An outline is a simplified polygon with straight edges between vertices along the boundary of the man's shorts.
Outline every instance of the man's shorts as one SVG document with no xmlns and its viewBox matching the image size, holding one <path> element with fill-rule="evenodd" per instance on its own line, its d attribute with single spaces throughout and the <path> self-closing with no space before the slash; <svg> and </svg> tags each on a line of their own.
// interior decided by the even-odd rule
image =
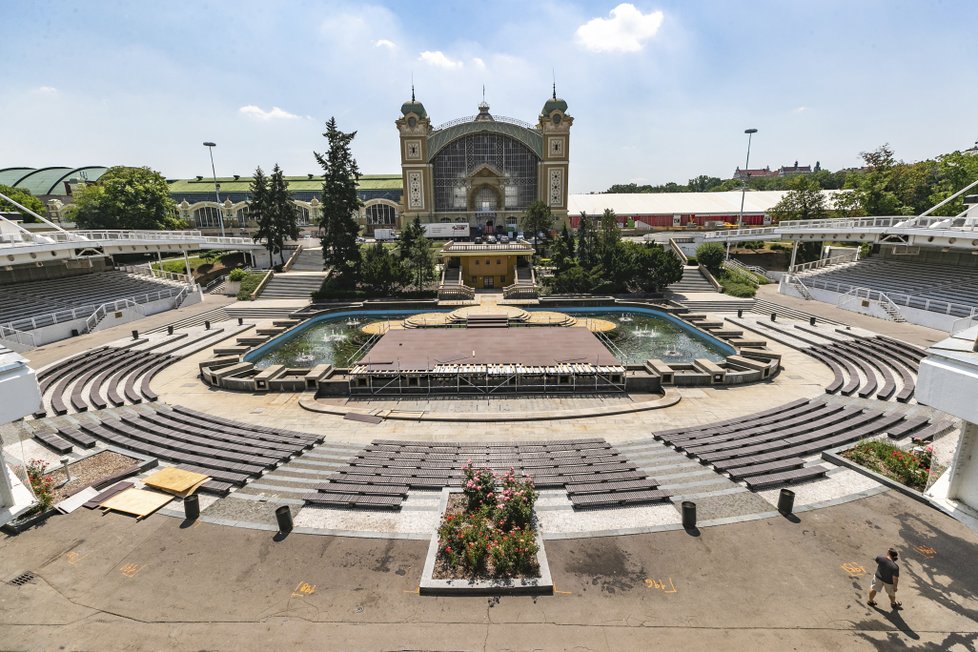
<svg viewBox="0 0 978 652">
<path fill-rule="evenodd" d="M 894 585 L 891 583 L 885 583 L 882 579 L 875 575 L 871 588 L 872 591 L 879 592 L 885 589 L 886 594 L 890 597 L 891 600 L 895 600 L 895 594 Z"/>
</svg>

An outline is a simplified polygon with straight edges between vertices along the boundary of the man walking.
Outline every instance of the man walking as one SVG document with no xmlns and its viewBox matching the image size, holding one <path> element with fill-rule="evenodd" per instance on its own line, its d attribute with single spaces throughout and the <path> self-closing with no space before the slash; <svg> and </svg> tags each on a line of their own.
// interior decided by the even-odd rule
<svg viewBox="0 0 978 652">
<path fill-rule="evenodd" d="M 875 560 L 878 566 L 874 578 L 869 595 L 868 605 L 872 607 L 878 606 L 875 600 L 877 592 L 884 588 L 889 598 L 892 609 L 897 610 L 902 609 L 902 604 L 896 600 L 896 594 L 899 578 L 899 568 L 897 564 L 898 554 L 894 548 L 889 548 L 886 555 L 877 556 Z"/>
</svg>

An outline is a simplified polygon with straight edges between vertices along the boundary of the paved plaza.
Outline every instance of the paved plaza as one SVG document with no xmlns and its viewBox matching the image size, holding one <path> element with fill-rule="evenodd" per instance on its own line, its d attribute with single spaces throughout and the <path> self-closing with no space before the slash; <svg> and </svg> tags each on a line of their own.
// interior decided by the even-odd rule
<svg viewBox="0 0 978 652">
<path fill-rule="evenodd" d="M 786 519 L 777 512 L 778 489 L 752 491 L 651 437 L 654 431 L 705 424 L 767 409 L 795 400 L 822 397 L 833 376 L 826 366 L 798 351 L 772 342 L 785 370 L 767 382 L 735 388 L 668 388 L 664 396 L 584 396 L 476 399 L 315 399 L 312 394 L 231 392 L 210 388 L 195 376 L 207 349 L 166 367 L 152 382 L 160 401 L 239 421 L 324 435 L 324 442 L 222 498 L 201 495 L 202 517 L 190 524 L 176 502 L 143 521 L 81 509 L 18 536 L 0 539 L 0 625 L 5 649 L 264 649 L 273 644 L 300 649 L 639 649 L 662 644 L 698 649 L 973 649 L 978 636 L 978 570 L 971 562 L 978 535 L 961 524 L 854 471 L 833 465 L 826 478 L 794 486 L 796 515 Z M 536 506 L 557 590 L 554 596 L 531 598 L 431 598 L 416 593 L 428 541 L 438 522 L 438 491 L 412 491 L 398 513 L 305 507 L 302 496 L 375 438 L 437 442 L 534 441 L 602 437 L 673 495 L 672 502 L 605 510 L 574 511 L 564 491 L 543 490 Z M 892 544 L 903 550 L 902 613 L 869 608 L 864 602 L 875 556 Z M 35 367 L 129 336 L 130 326 L 117 328 L 32 351 Z M 29 422 L 3 428 L 7 454 L 17 459 L 57 457 L 27 437 Z M 287 537 L 276 536 L 275 507 L 291 507 L 297 529 Z M 699 530 L 682 529 L 679 502 L 696 501 Z M 904 340 L 926 345 L 934 332 L 892 323 Z M 123 419 L 152 409 L 146 404 L 102 410 Z M 84 413 L 48 419 L 82 423 L 94 416 Z M 379 423 L 347 418 L 350 414 L 381 415 Z M 888 409 L 921 411 L 925 407 L 890 403 Z M 151 317 L 139 325 L 145 332 L 157 325 Z M 187 317 L 215 308 L 215 304 L 189 311 Z M 30 581 L 9 584 L 29 571 Z M 825 397 L 857 403 L 859 398 Z"/>
</svg>

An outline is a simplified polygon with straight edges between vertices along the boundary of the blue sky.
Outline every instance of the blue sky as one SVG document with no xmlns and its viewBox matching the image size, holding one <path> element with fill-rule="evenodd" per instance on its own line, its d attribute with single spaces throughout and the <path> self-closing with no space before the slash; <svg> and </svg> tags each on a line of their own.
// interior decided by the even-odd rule
<svg viewBox="0 0 978 652">
<path fill-rule="evenodd" d="M 889 141 L 899 158 L 910 161 L 972 146 L 978 138 L 978 88 L 974 73 L 978 1 L 911 2 L 860 0 L 813 2 L 564 2 L 495 0 L 491 2 L 276 2 L 266 1 L 72 2 L 3 0 L 0 4 L 0 167 L 107 164 L 149 165 L 171 178 L 210 174 L 204 140 L 215 140 L 218 175 L 246 174 L 278 162 L 289 175 L 319 172 L 311 152 L 324 149 L 323 122 L 335 114 L 341 129 L 359 131 L 353 149 L 364 174 L 399 171 L 395 120 L 415 78 L 416 92 L 435 124 L 475 113 L 484 83 L 492 112 L 534 122 L 550 92 L 552 72 L 575 120 L 571 138 L 571 191 L 600 191 L 617 182 L 682 182 L 699 173 L 727 177 L 745 160 L 745 127 L 755 127 L 751 166 L 820 162 L 830 170 L 859 164 L 859 153 Z"/>
</svg>

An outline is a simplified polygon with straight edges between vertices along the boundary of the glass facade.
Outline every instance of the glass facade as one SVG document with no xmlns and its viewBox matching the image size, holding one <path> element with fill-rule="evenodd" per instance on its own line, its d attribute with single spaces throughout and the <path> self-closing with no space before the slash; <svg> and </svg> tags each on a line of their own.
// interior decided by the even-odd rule
<svg viewBox="0 0 978 652">
<path fill-rule="evenodd" d="M 370 224 L 388 226 L 396 225 L 396 209 L 390 205 L 384 204 L 373 204 L 365 208 L 365 215 L 366 223 Z"/>
<path fill-rule="evenodd" d="M 433 159 L 434 211 L 483 210 L 482 202 L 491 202 L 491 210 L 499 210 L 504 200 L 506 210 L 524 210 L 537 196 L 537 157 L 526 145 L 505 135 L 490 133 L 469 134 L 446 145 Z M 495 192 L 488 191 L 492 196 L 483 196 L 488 189 L 480 189 L 477 197 L 473 197 L 474 204 L 467 201 L 472 175 L 481 165 L 489 165 L 502 175 L 500 181 L 503 197 L 499 197 Z"/>
</svg>

